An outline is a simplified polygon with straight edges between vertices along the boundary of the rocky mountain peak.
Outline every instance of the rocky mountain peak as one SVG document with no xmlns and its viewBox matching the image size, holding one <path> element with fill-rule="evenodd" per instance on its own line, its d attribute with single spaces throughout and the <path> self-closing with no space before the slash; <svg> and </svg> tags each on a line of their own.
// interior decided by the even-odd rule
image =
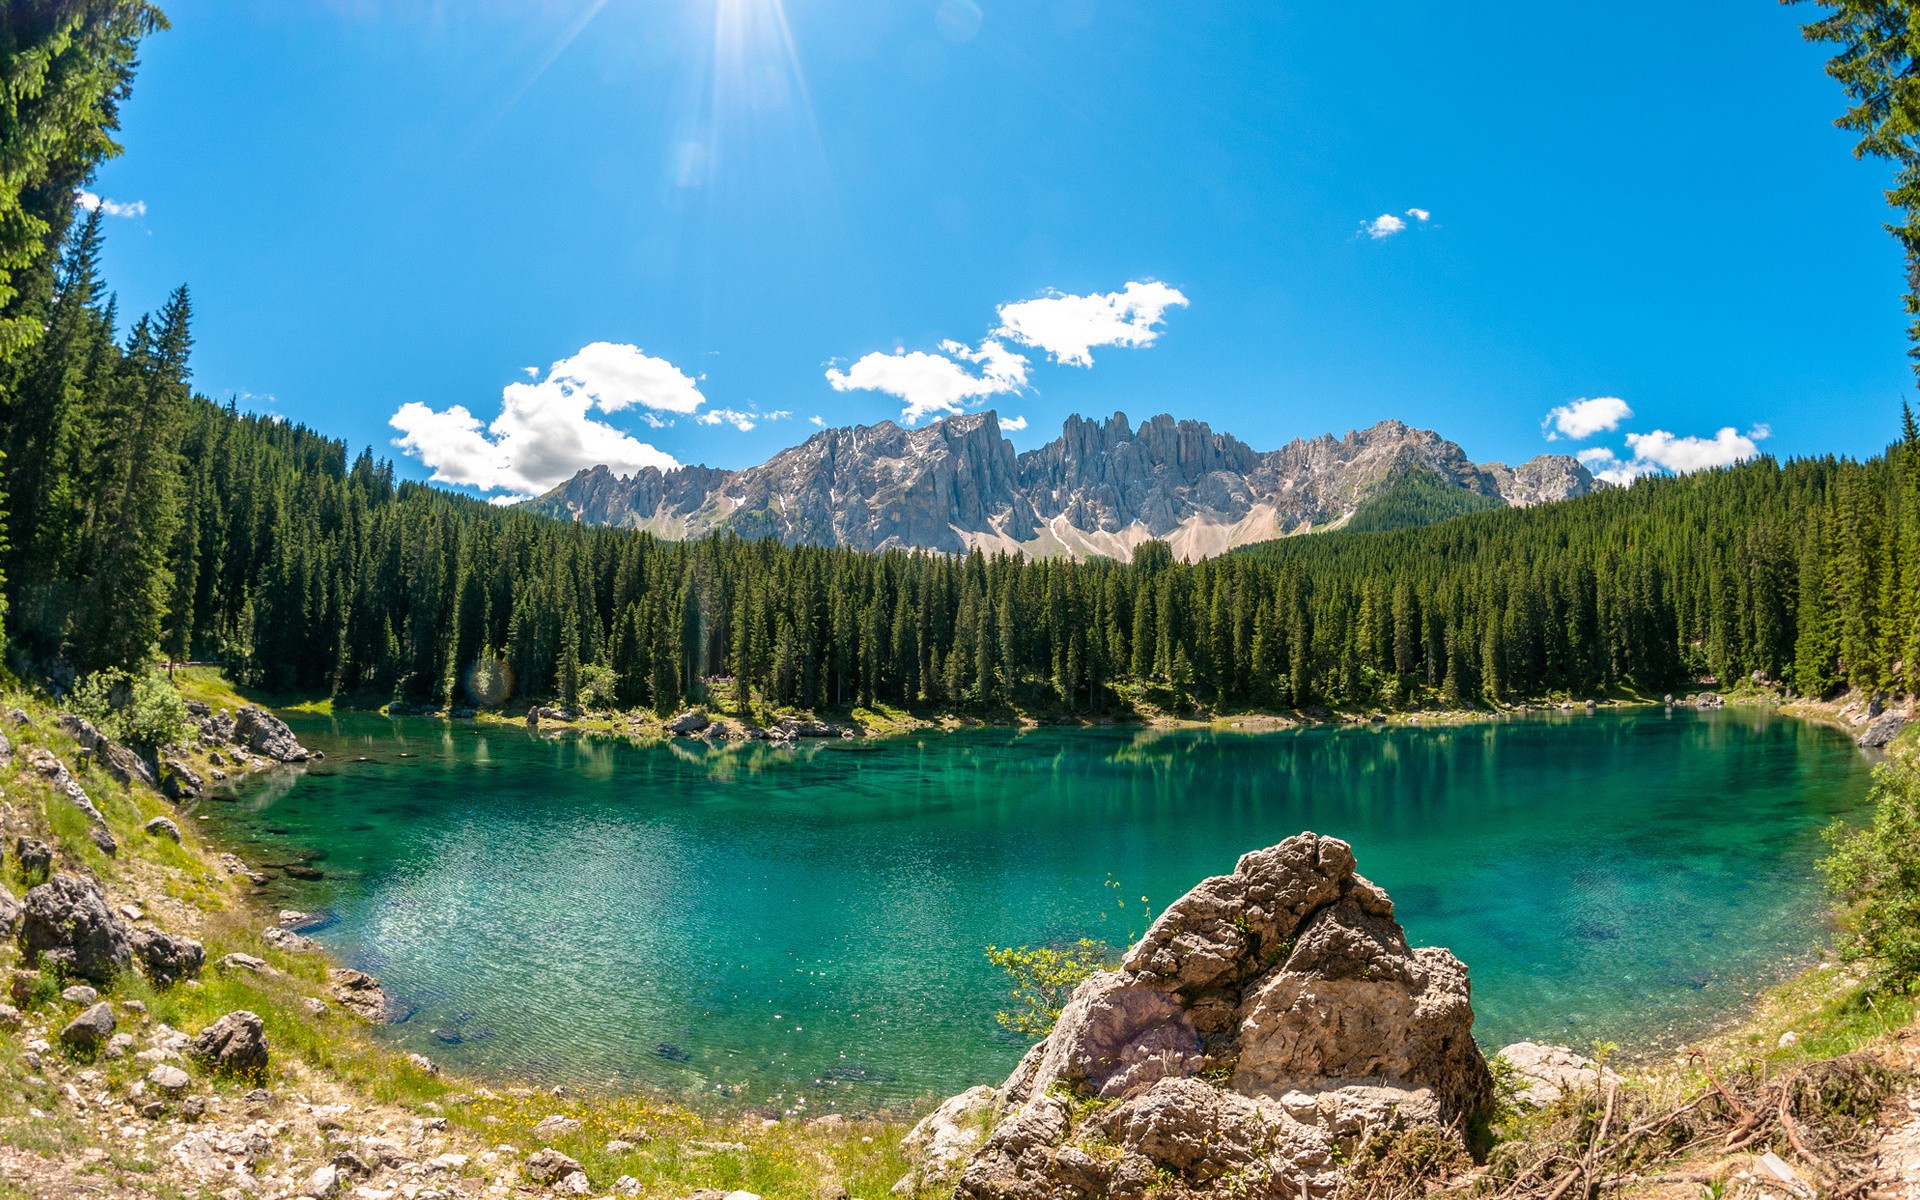
<svg viewBox="0 0 1920 1200">
<path fill-rule="evenodd" d="M 873 550 L 895 547 L 1020 551 L 1035 556 L 1099 554 L 1125 558 L 1142 541 L 1164 537 L 1183 558 L 1203 557 L 1256 541 L 1337 526 L 1362 504 L 1414 469 L 1429 471 L 1452 486 L 1523 507 L 1584 494 L 1596 485 L 1589 472 L 1570 456 L 1542 456 L 1518 467 L 1473 463 L 1459 446 L 1434 433 L 1391 419 L 1337 438 L 1329 433 L 1263 453 L 1204 422 L 1159 414 L 1135 426 L 1123 412 L 1101 419 L 1069 416 L 1058 438 L 1018 455 L 990 409 L 905 428 L 892 421 L 824 430 L 755 467 L 729 472 L 701 466 L 616 477 L 603 466 L 586 470 L 529 506 L 556 516 L 645 529 L 674 539 L 725 530 L 745 536 Z"/>
</svg>

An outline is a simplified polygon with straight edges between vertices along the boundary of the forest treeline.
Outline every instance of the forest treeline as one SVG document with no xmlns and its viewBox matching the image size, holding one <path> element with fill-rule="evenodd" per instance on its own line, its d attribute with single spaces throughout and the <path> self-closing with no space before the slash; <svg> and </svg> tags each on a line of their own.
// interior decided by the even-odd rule
<svg viewBox="0 0 1920 1200">
<path fill-rule="evenodd" d="M 1219 709 L 1464 704 L 1763 677 L 1812 695 L 1843 685 L 1911 692 L 1920 673 L 1920 442 L 1909 420 L 1905 439 L 1873 461 L 1763 461 L 1684 478 L 1656 479 L 1541 509 L 1480 512 L 1427 479 L 1409 478 L 1361 515 L 1363 528 L 1454 517 L 1420 528 L 1305 536 L 1190 565 L 1151 542 L 1126 563 L 793 547 L 724 537 L 683 544 L 507 511 L 395 478 L 391 466 L 303 428 L 217 406 L 191 391 L 191 302 L 182 288 L 157 313 L 125 322 L 100 278 L 101 215 L 76 220 L 78 189 L 106 155 L 140 40 L 165 19 L 140 0 L 36 0 L 0 14 L 0 480 L 6 498 L 3 599 L 15 669 L 52 676 L 145 666 L 160 657 L 220 660 L 243 682 L 273 689 L 450 703 L 479 681 L 482 700 L 612 703 L 668 710 L 712 694 L 812 709 L 863 703 L 1110 713 L 1140 701 Z M 1844 42 L 1854 25 L 1815 28 Z"/>
<path fill-rule="evenodd" d="M 303 428 L 213 405 L 189 390 L 190 306 L 184 291 L 116 339 L 116 313 L 99 280 L 100 220 L 75 224 L 46 293 L 45 336 L 15 360 L 7 381 L 5 484 L 10 510 L 5 566 L 10 638 L 28 663 L 70 662 L 83 671 L 142 664 L 154 655 L 223 661 L 242 681 L 266 688 L 457 704 L 478 666 L 493 701 L 588 701 L 671 710 L 734 678 L 771 704 L 817 709 L 856 704 L 1117 712 L 1139 698 L 1218 709 L 1461 704 L 1628 688 L 1657 693 L 1703 678 L 1779 680 L 1806 694 L 1840 685 L 1909 691 L 1920 656 L 1920 436 L 1871 461 L 1766 461 L 1680 478 L 1658 478 L 1557 505 L 1467 515 L 1417 529 L 1304 536 L 1189 565 L 1152 542 L 1126 563 L 897 551 L 877 554 L 722 537 L 685 543 L 505 510 L 395 478 L 391 466 Z"/>
</svg>

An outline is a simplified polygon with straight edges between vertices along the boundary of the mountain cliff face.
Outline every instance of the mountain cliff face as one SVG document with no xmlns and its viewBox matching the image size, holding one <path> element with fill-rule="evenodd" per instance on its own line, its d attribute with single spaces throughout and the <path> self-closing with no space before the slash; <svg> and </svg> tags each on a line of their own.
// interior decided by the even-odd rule
<svg viewBox="0 0 1920 1200">
<path fill-rule="evenodd" d="M 875 549 L 918 547 L 946 551 L 1016 549 L 1034 556 L 1103 554 L 1123 558 L 1146 539 L 1163 538 L 1185 559 L 1201 558 L 1254 542 L 1337 525 L 1411 469 L 1426 469 L 1450 485 L 1520 507 L 1583 495 L 1596 485 L 1590 473 L 1570 456 L 1542 456 L 1517 467 L 1472 463 L 1458 445 L 1393 420 L 1344 436 L 1298 440 L 1264 453 L 1203 423 L 1156 415 L 1135 429 L 1121 413 L 1102 421 L 1070 417 L 1058 439 L 1017 456 L 992 411 L 949 418 L 914 430 L 889 423 L 824 431 L 756 467 L 733 472 L 698 466 L 663 473 L 651 468 L 624 478 L 596 466 L 527 505 L 555 516 L 684 538 L 722 531 L 799 543 Z"/>
</svg>

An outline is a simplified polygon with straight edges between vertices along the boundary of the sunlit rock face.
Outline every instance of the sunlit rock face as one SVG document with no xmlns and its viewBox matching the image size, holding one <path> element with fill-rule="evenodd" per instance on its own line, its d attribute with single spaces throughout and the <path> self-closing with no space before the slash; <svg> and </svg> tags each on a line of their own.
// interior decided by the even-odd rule
<svg viewBox="0 0 1920 1200">
<path fill-rule="evenodd" d="M 1444 948 L 1410 949 L 1386 894 L 1356 873 L 1354 856 L 1345 842 L 1306 833 L 1243 857 L 1232 874 L 1207 879 L 1167 909 L 1115 970 L 1098 973 L 1078 987 L 1050 1034 L 989 1097 L 979 1088 L 943 1105 L 907 1143 L 925 1150 L 903 1190 L 949 1181 L 968 1200 L 1051 1200 L 1072 1197 L 1328 1195 L 1341 1184 L 1341 1164 L 1368 1131 L 1426 1125 L 1458 1137 L 1492 1103 L 1493 1078 L 1474 1040 L 1467 969 Z M 981 1129 L 960 1156 L 958 1139 L 952 1129 Z"/>
<path fill-rule="evenodd" d="M 731 472 L 696 466 L 663 473 L 651 467 L 624 478 L 596 466 L 528 504 L 536 510 L 589 523 L 645 529 L 675 539 L 725 531 L 786 542 L 862 549 L 1017 550 L 1038 557 L 1104 555 L 1123 558 L 1145 540 L 1163 539 L 1188 560 L 1295 533 L 1336 526 L 1411 470 L 1424 470 L 1461 489 L 1523 507 L 1583 495 L 1596 485 L 1587 469 L 1568 456 L 1542 456 L 1517 467 L 1473 464 L 1457 444 L 1393 420 L 1344 436 L 1298 440 L 1263 453 L 1202 423 L 1157 416 L 1135 428 L 1121 413 L 1102 421 L 1070 417 L 1057 440 L 1017 455 L 990 411 L 904 429 L 892 422 L 824 431 L 756 467 Z"/>
</svg>

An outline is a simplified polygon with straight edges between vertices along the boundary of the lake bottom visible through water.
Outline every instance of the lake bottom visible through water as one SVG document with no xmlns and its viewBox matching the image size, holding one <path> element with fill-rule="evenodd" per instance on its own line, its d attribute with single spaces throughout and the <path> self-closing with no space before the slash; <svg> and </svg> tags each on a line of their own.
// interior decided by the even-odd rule
<svg viewBox="0 0 1920 1200">
<path fill-rule="evenodd" d="M 1719 1021 L 1823 943 L 1828 913 L 1816 867 L 1826 824 L 1861 815 L 1873 762 L 1837 732 L 1760 711 L 1626 711 L 1435 728 L 1342 729 L 1259 734 L 1126 728 L 975 731 L 803 746 L 643 744 L 420 719 L 289 716 L 298 736 L 329 756 L 313 769 L 256 782 L 231 802 L 206 804 L 211 831 L 260 862 L 308 862 L 323 880 L 275 879 L 271 902 L 323 914 L 311 935 L 340 960 L 373 972 L 413 1013 L 388 1036 L 457 1070 L 585 1086 L 644 1087 L 683 1098 L 863 1110 L 1000 1080 L 1026 1045 L 994 1022 L 1007 990 L 985 949 L 1096 938 L 1121 947 L 1143 932 L 1150 913 L 1247 852 L 1308 828 L 1352 842 L 1363 873 L 1390 891 L 1412 944 L 1449 946 L 1472 970 L 1477 1036 L 1489 1049 L 1519 1039 L 1658 1047 Z"/>
</svg>

